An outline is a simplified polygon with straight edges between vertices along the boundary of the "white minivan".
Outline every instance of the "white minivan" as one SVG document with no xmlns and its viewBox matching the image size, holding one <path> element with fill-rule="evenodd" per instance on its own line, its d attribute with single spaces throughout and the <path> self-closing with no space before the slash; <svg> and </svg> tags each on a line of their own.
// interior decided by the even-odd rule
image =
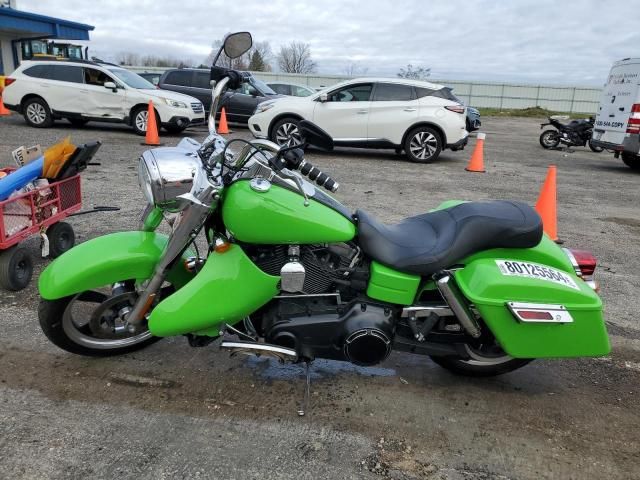
<svg viewBox="0 0 640 480">
<path fill-rule="evenodd" d="M 640 58 L 626 58 L 613 64 L 603 91 L 594 127 L 592 143 L 597 146 L 613 151 L 616 158 L 621 157 L 626 165 L 635 170 L 640 170 Z"/>
<path fill-rule="evenodd" d="M 81 126 L 90 121 L 125 123 L 132 126 L 138 135 L 145 135 L 147 126 L 148 104 L 152 99 L 156 115 L 157 124 L 171 133 L 178 133 L 193 124 L 203 124 L 205 115 L 202 103 L 194 97 L 166 90 L 160 90 L 139 75 L 116 65 L 78 60 L 39 60 L 22 62 L 19 68 L 6 78 L 3 100 L 7 108 L 23 114 L 28 125 L 41 128 L 51 126 L 56 119 L 66 118 L 75 126 Z"/>
</svg>

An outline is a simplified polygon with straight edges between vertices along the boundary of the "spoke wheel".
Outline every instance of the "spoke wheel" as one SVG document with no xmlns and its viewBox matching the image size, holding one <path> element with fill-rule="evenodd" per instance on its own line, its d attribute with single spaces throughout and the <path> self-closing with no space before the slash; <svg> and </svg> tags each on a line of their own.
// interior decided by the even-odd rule
<svg viewBox="0 0 640 480">
<path fill-rule="evenodd" d="M 427 127 L 420 127 L 409 133 L 405 141 L 405 152 L 411 161 L 419 163 L 427 163 L 436 159 L 439 155 L 442 149 L 442 143 L 439 134 L 431 128 Z"/>
</svg>

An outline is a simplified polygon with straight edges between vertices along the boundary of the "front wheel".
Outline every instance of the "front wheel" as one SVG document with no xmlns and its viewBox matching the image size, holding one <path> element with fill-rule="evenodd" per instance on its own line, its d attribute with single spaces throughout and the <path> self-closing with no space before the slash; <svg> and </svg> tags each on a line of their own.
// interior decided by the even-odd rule
<svg viewBox="0 0 640 480">
<path fill-rule="evenodd" d="M 597 146 L 594 145 L 591 139 L 590 139 L 588 143 L 589 147 L 593 152 L 598 153 L 602 152 L 604 149 L 603 147 Z"/>
<path fill-rule="evenodd" d="M 431 356 L 432 360 L 439 365 L 455 374 L 474 377 L 489 377 L 504 374 L 520 368 L 532 361 L 531 359 L 516 359 L 509 356 L 494 342 L 487 344 L 481 344 L 477 346 L 465 345 L 469 358 L 443 357 Z"/>
<path fill-rule="evenodd" d="M 548 149 L 556 148 L 560 142 L 560 137 L 559 133 L 555 130 L 546 130 L 540 135 L 539 140 L 540 144 L 543 148 Z"/>
<path fill-rule="evenodd" d="M 299 126 L 298 120 L 293 118 L 285 118 L 278 121 L 273 127 L 271 133 L 271 140 L 281 146 L 288 147 L 304 144 L 304 139 L 301 134 Z"/>
<path fill-rule="evenodd" d="M 441 138 L 438 132 L 429 127 L 419 127 L 409 132 L 404 143 L 404 150 L 409 160 L 418 163 L 428 163 L 437 159 L 441 152 L 443 147 Z"/>
<path fill-rule="evenodd" d="M 145 136 L 147 131 L 148 110 L 148 106 L 140 106 L 133 112 L 132 117 L 132 125 L 136 134 L 141 136 Z M 160 117 L 157 111 L 155 111 L 156 115 L 156 125 L 159 127 L 161 124 Z"/>
<path fill-rule="evenodd" d="M 133 333 L 129 332 L 126 322 L 122 318 L 124 313 L 133 308 L 137 296 L 133 291 L 113 292 L 110 287 L 105 289 L 90 290 L 74 295 L 55 300 L 41 300 L 38 313 L 40 325 L 47 338 L 57 346 L 71 353 L 88 356 L 110 356 L 124 354 L 143 348 L 160 339 L 152 336 L 148 329 Z"/>
</svg>

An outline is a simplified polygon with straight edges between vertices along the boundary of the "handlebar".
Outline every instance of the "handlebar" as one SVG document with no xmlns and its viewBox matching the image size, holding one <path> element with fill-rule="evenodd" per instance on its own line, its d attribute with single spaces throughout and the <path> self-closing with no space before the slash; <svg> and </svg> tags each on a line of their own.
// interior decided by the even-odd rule
<svg viewBox="0 0 640 480">
<path fill-rule="evenodd" d="M 339 187 L 339 183 L 334 180 L 328 175 L 322 172 L 316 167 L 304 159 L 304 153 L 302 149 L 295 149 L 286 151 L 282 157 L 282 159 L 287 167 L 292 170 L 298 170 L 303 175 L 307 177 L 318 185 L 328 190 L 333 193 L 337 191 Z"/>
</svg>

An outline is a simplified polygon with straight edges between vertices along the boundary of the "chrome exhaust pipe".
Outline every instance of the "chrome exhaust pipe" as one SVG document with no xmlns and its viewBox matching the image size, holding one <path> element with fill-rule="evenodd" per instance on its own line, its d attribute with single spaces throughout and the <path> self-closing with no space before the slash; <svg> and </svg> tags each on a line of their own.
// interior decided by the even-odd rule
<svg viewBox="0 0 640 480">
<path fill-rule="evenodd" d="M 220 346 L 221 349 L 228 350 L 232 357 L 240 354 L 274 358 L 284 364 L 286 360 L 294 363 L 298 361 L 298 355 L 296 351 L 292 349 L 268 344 L 249 342 L 223 341 Z"/>
<path fill-rule="evenodd" d="M 480 327 L 469 307 L 468 303 L 460 291 L 454 280 L 449 272 L 444 272 L 444 274 L 436 279 L 436 284 L 440 292 L 457 318 L 460 323 L 470 336 L 477 339 L 481 334 Z"/>
</svg>

